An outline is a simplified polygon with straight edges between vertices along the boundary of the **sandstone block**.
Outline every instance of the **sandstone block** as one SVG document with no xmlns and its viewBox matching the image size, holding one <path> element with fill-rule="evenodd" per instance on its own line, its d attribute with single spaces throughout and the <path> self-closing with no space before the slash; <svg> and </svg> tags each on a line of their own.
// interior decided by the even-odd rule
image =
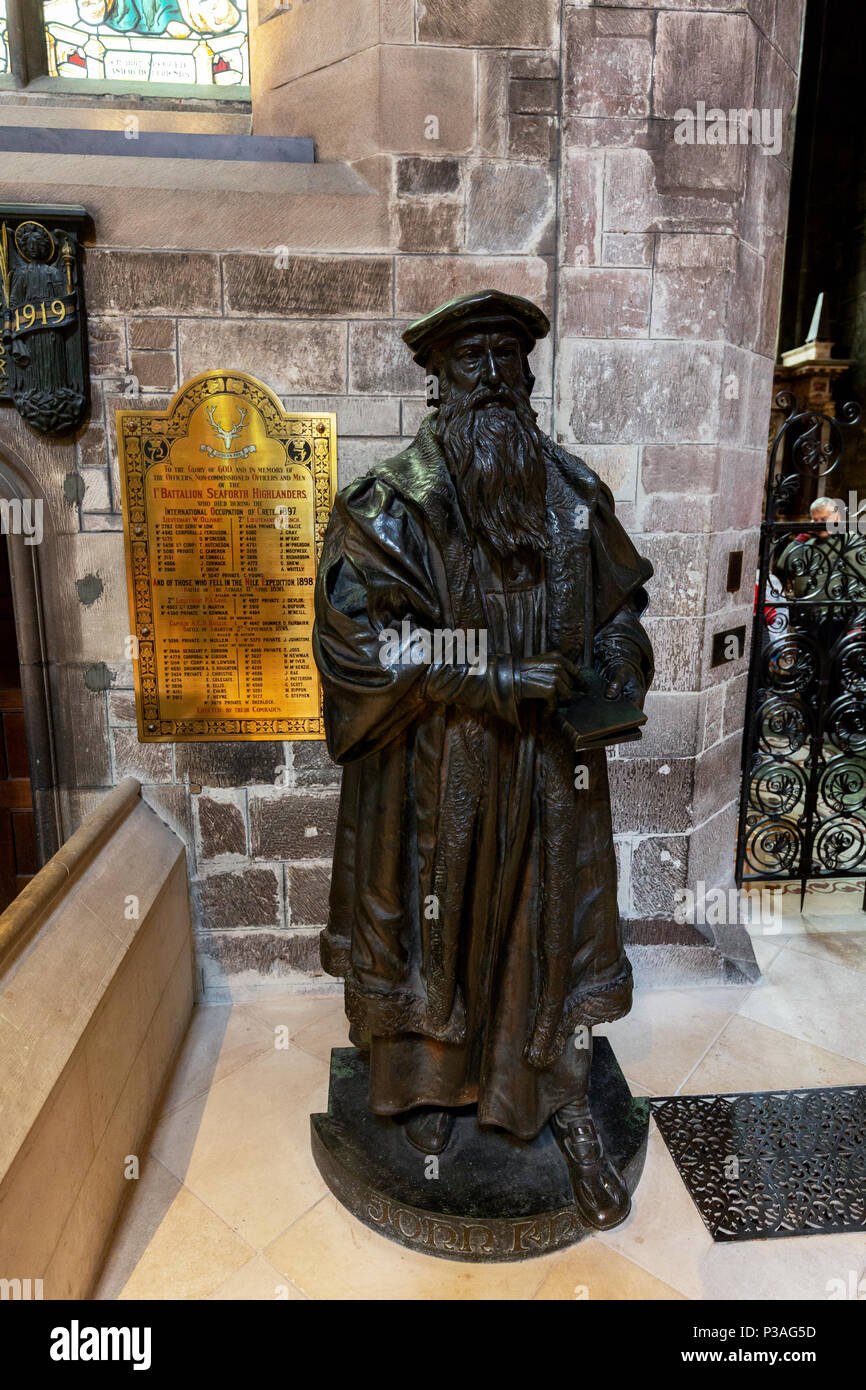
<svg viewBox="0 0 866 1390">
<path fill-rule="evenodd" d="M 246 827 L 243 806 L 231 800 L 224 800 L 204 795 L 194 797 L 199 829 L 200 853 L 202 859 L 214 858 L 226 854 L 246 855 L 247 851 Z"/>
<path fill-rule="evenodd" d="M 642 450 L 641 471 L 641 484 L 646 492 L 687 493 L 696 491 L 710 493 L 715 492 L 720 466 L 720 452 L 715 446 L 675 445 L 648 445 Z"/>
<path fill-rule="evenodd" d="M 509 82 L 507 53 L 495 50 L 484 50 L 478 54 L 479 105 L 478 112 L 478 148 L 482 154 L 495 157 L 504 157 L 508 152 L 508 94 Z"/>
<path fill-rule="evenodd" d="M 692 691 L 686 692 L 657 690 L 653 684 L 646 697 L 645 709 L 649 722 L 644 726 L 642 740 L 620 745 L 620 758 L 645 758 L 662 761 L 678 758 L 694 758 L 700 750 L 698 726 L 699 694 Z"/>
<path fill-rule="evenodd" d="M 553 117 L 532 115 L 512 114 L 509 123 L 509 154 L 516 158 L 530 158 L 549 161 L 556 157 L 556 145 L 557 125 Z"/>
<path fill-rule="evenodd" d="M 413 319 L 431 310 L 445 299 L 492 286 L 504 291 L 525 296 L 534 300 L 547 312 L 550 308 L 549 281 L 549 266 L 542 258 L 528 256 L 498 259 L 483 257 L 401 256 L 396 261 L 396 313 L 403 317 Z"/>
<path fill-rule="evenodd" d="M 278 0 L 263 0 L 262 13 L 270 16 L 266 26 L 251 27 L 252 76 L 255 94 L 265 93 L 313 70 L 327 67 L 354 53 L 378 44 L 380 40 L 380 0 L 356 0 L 348 7 L 340 0 L 317 0 L 315 5 L 280 5 Z"/>
<path fill-rule="evenodd" d="M 455 253 L 460 249 L 463 228 L 462 211 L 459 205 L 442 201 L 399 202 L 394 211 L 395 241 L 399 250 L 407 252 L 442 253 Z"/>
<path fill-rule="evenodd" d="M 138 741 L 137 731 L 113 729 L 111 734 L 114 753 L 114 764 L 118 778 L 130 776 L 136 777 L 143 783 L 166 783 L 174 781 L 172 746 L 165 744 L 143 744 Z"/>
<path fill-rule="evenodd" d="M 509 85 L 509 110 L 519 114 L 542 115 L 556 115 L 558 111 L 558 99 L 559 93 L 558 82 L 554 79 L 513 79 Z"/>
<path fill-rule="evenodd" d="M 253 785 L 276 786 L 285 757 L 283 746 L 280 742 L 239 742 L 235 743 L 184 743 L 176 745 L 176 772 L 178 779 L 203 787 L 235 787 Z"/>
<path fill-rule="evenodd" d="M 733 799 L 729 804 L 694 830 L 689 839 L 688 884 L 693 885 L 702 882 L 708 887 L 733 885 L 738 815 L 738 803 Z"/>
<path fill-rule="evenodd" d="M 756 52 L 756 33 L 751 21 L 746 15 L 726 14 L 660 13 L 657 18 L 654 76 L 654 111 L 657 116 L 673 118 L 678 110 L 688 107 L 693 109 L 697 99 L 703 100 L 708 108 L 735 109 L 752 106 Z"/>
<path fill-rule="evenodd" d="M 133 318 L 126 323 L 129 349 L 171 351 L 175 349 L 176 325 L 174 319 L 165 317 L 154 317 L 150 318 Z"/>
<path fill-rule="evenodd" d="M 250 832 L 253 857 L 283 860 L 330 859 L 333 852 L 338 800 L 337 794 L 327 793 L 315 796 L 284 793 L 275 797 L 250 797 Z"/>
<path fill-rule="evenodd" d="M 801 31 L 805 5 L 803 0 L 788 0 L 788 4 L 777 0 L 773 16 L 773 39 L 785 60 L 794 72 L 798 70 Z"/>
<path fill-rule="evenodd" d="M 85 468 L 81 470 L 80 477 L 84 484 L 84 494 L 82 502 L 82 509 L 86 512 L 107 512 L 111 510 L 111 500 L 108 470 L 99 468 Z"/>
<path fill-rule="evenodd" d="M 296 786 L 339 786 L 341 779 L 341 769 L 330 759 L 325 742 L 297 742 L 293 743 L 293 758 Z"/>
<path fill-rule="evenodd" d="M 604 265 L 619 267 L 651 267 L 653 263 L 654 239 L 651 234 L 611 234 L 605 233 L 602 237 L 602 247 L 601 260 Z"/>
<path fill-rule="evenodd" d="M 786 163 L 790 163 L 793 144 L 793 124 L 792 115 L 797 92 L 797 79 L 795 73 L 773 45 L 761 37 L 759 41 L 754 106 L 763 112 L 772 113 L 772 116 L 762 116 L 761 143 L 772 150 L 772 156 L 777 156 Z"/>
<path fill-rule="evenodd" d="M 460 4 L 454 4 L 452 0 L 426 0 L 418 14 L 418 41 L 427 44 L 451 44 L 469 47 L 550 48 L 555 40 L 559 11 L 558 0 L 521 0 L 520 4 L 504 3 L 500 0 L 465 0 Z"/>
<path fill-rule="evenodd" d="M 216 931 L 225 929 L 283 925 L 283 915 L 281 875 L 272 867 L 255 867 L 241 872 L 219 873 L 200 878 L 196 884 L 202 922 L 207 931 Z"/>
<path fill-rule="evenodd" d="M 77 441 L 77 456 L 79 469 L 92 468 L 103 468 L 106 464 L 106 431 L 101 419 L 92 417 L 86 428 Z"/>
<path fill-rule="evenodd" d="M 643 117 L 649 115 L 653 64 L 653 45 L 650 37 L 587 36 L 587 22 L 592 17 L 586 12 L 566 10 L 566 37 L 563 104 L 566 112 L 576 116 Z"/>
<path fill-rule="evenodd" d="M 126 349 L 124 337 L 124 327 L 122 321 L 102 316 L 88 315 L 87 330 L 91 372 L 93 376 L 103 376 L 124 372 L 126 368 Z M 91 289 L 88 282 L 88 297 Z M 88 271 L 90 263 L 88 256 Z"/>
<path fill-rule="evenodd" d="M 75 666 L 62 666 L 54 671 L 53 690 L 56 697 L 55 732 L 58 781 L 67 788 L 111 786 L 113 776 L 110 764 L 109 735 L 104 694 L 90 689 L 85 680 L 85 669 Z M 86 807 L 85 815 L 92 808 Z"/>
<path fill-rule="evenodd" d="M 553 54 L 531 53 L 522 53 L 512 52 L 509 56 L 509 74 L 512 79 L 546 80 L 558 78 L 559 68 L 558 58 Z"/>
<path fill-rule="evenodd" d="M 130 374 L 137 382 L 140 390 L 155 390 L 163 392 L 174 392 L 177 388 L 177 372 L 174 352 L 150 351 L 132 351 L 130 355 Z"/>
<path fill-rule="evenodd" d="M 354 322 L 349 325 L 349 390 L 354 393 L 375 395 L 384 392 L 396 395 L 425 394 L 424 373 L 414 362 L 400 336 L 411 320 L 408 316 L 401 323 L 370 323 Z M 441 286 L 440 300 L 448 297 L 449 290 Z"/>
<path fill-rule="evenodd" d="M 392 264 L 390 257 L 290 255 L 283 260 L 274 255 L 227 255 L 223 259 L 227 312 L 232 316 L 316 316 L 364 317 L 387 316 L 391 311 L 391 286 Z"/>
<path fill-rule="evenodd" d="M 197 319 L 185 319 L 179 323 L 179 352 L 182 380 L 218 365 L 251 372 L 279 394 L 344 392 L 346 388 L 346 324 L 338 322 L 292 320 L 223 320 L 215 323 Z"/>
<path fill-rule="evenodd" d="M 693 772 L 692 759 L 683 758 L 660 762 L 643 758 L 610 760 L 608 764 L 614 829 L 617 833 L 638 829 L 643 833 L 668 834 L 690 830 L 691 822 L 689 813 Z"/>
<path fill-rule="evenodd" d="M 688 838 L 684 836 L 660 836 L 641 838 L 633 849 L 631 876 L 634 912 L 641 918 L 663 917 L 671 921 L 677 904 L 676 892 L 685 887 L 688 849 Z"/>
<path fill-rule="evenodd" d="M 712 746 L 696 760 L 695 769 L 693 815 L 695 824 L 701 823 L 738 797 L 740 781 L 740 751 L 741 739 L 738 732 Z"/>
<path fill-rule="evenodd" d="M 400 404 L 398 400 L 388 397 L 379 398 L 342 396 L 323 397 L 288 396 L 283 398 L 283 403 L 287 411 L 304 413 L 333 412 L 337 414 L 338 450 L 343 436 L 398 436 L 400 432 Z"/>
<path fill-rule="evenodd" d="M 474 53 L 456 48 L 434 48 L 390 45 L 380 48 L 380 136 L 382 149 L 397 152 L 414 152 L 428 155 L 468 152 L 474 148 L 476 129 L 476 74 Z"/>
<path fill-rule="evenodd" d="M 634 148 L 612 149 L 608 153 L 605 186 L 604 231 L 624 233 L 644 233 L 654 231 L 714 231 L 735 229 L 739 201 L 744 175 L 744 153 L 742 147 L 717 148 L 708 156 L 706 148 L 674 145 L 671 128 L 670 139 L 649 149 Z"/>
<path fill-rule="evenodd" d="M 679 338 L 723 339 L 726 335 L 728 311 L 730 307 L 734 276 L 726 275 L 717 268 L 708 267 L 700 270 L 692 269 L 656 270 L 653 282 L 651 337 L 664 339 Z"/>
<path fill-rule="evenodd" d="M 205 999 L 231 1000 L 231 994 L 225 983 L 227 976 L 252 972 L 262 976 L 284 977 L 294 985 L 298 975 L 323 976 L 319 955 L 319 933 L 291 930 L 234 932 L 230 930 L 204 932 L 197 939 L 197 949 L 203 966 Z"/>
<path fill-rule="evenodd" d="M 89 248 L 88 253 L 87 276 L 88 305 L 94 310 L 104 313 L 133 313 L 161 311 L 167 314 L 217 315 L 221 313 L 219 258 L 213 255 L 186 251 L 166 252 L 124 250 L 121 254 L 109 249 Z"/>
<path fill-rule="evenodd" d="M 703 733 L 701 752 L 706 750 L 718 742 L 722 735 L 722 722 L 725 690 L 726 686 L 711 687 L 700 694 L 700 706 L 699 725 Z"/>
<path fill-rule="evenodd" d="M 563 268 L 560 274 L 560 330 L 561 334 L 592 338 L 644 337 L 649 330 L 652 278 L 650 270 L 631 269 L 574 268 Z"/>
<path fill-rule="evenodd" d="M 737 733 L 741 734 L 745 721 L 748 673 L 743 673 L 725 684 L 724 688 L 724 705 L 722 733 L 724 737 Z"/>
<path fill-rule="evenodd" d="M 437 159 L 418 156 L 400 157 L 396 162 L 396 189 L 398 196 L 413 195 L 444 195 L 458 192 L 460 185 L 460 165 L 456 159 Z"/>
<path fill-rule="evenodd" d="M 572 438 L 599 443 L 678 443 L 687 439 L 699 443 L 715 441 L 718 431 L 719 409 L 718 392 L 721 346 L 709 343 L 652 342 L 640 339 L 585 342 L 579 339 L 564 338 L 559 357 L 559 398 L 568 420 Z"/>
<path fill-rule="evenodd" d="M 639 540 L 639 549 L 654 565 L 655 573 L 649 587 L 652 613 L 655 618 L 700 616 L 705 610 L 707 559 L 707 546 L 704 536 L 680 534 L 646 535 Z"/>
<path fill-rule="evenodd" d="M 569 149 L 563 162 L 562 179 L 563 264 L 570 266 L 598 265 L 601 257 L 602 216 L 604 187 L 604 153 L 579 149 Z"/>
<path fill-rule="evenodd" d="M 713 500 L 712 529 L 721 532 L 759 525 L 763 508 L 763 492 L 767 462 L 765 450 L 743 450 L 725 446 L 721 453 L 719 476 L 719 490 Z"/>
<path fill-rule="evenodd" d="M 136 708 L 134 692 L 130 691 L 112 689 L 108 693 L 109 719 L 110 725 L 119 725 L 136 726 Z"/>
<path fill-rule="evenodd" d="M 552 175 L 544 166 L 510 161 L 502 164 L 486 162 L 477 165 L 470 174 L 467 201 L 466 248 L 471 252 L 519 252 L 545 255 L 553 252 L 554 200 L 554 184 Z"/>
<path fill-rule="evenodd" d="M 617 502 L 634 502 L 636 494 L 638 466 L 638 448 L 634 445 L 601 445 L 576 443 L 573 451 L 586 462 L 609 488 Z"/>
<path fill-rule="evenodd" d="M 655 652 L 656 672 L 653 689 L 657 691 L 696 691 L 699 687 L 699 672 L 701 667 L 702 625 L 689 618 L 654 618 L 649 610 L 641 620 L 648 633 Z"/>
<path fill-rule="evenodd" d="M 330 871 L 326 867 L 314 865 L 291 865 L 286 871 L 289 914 L 291 926 L 325 925 L 328 920 L 330 883 Z"/>
</svg>

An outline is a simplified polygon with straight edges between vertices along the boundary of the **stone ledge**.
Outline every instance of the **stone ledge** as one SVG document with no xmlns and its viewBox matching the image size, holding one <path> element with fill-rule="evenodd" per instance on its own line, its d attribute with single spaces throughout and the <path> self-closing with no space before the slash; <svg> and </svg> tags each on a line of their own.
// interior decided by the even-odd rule
<svg viewBox="0 0 866 1390">
<path fill-rule="evenodd" d="M 221 131 L 149 131 L 134 127 L 129 130 L 80 127 L 76 124 L 61 126 L 32 126 L 5 122 L 0 109 L 0 153 L 10 153 L 75 155 L 79 157 L 138 159 L 142 158 L 250 162 L 265 164 L 314 163 L 313 141 L 309 137 L 263 136 Z"/>
<path fill-rule="evenodd" d="M 97 244 L 114 248 L 240 251 L 271 250 L 277 246 L 327 251 L 386 249 L 389 243 L 387 198 L 369 185 L 359 173 L 343 163 L 300 164 L 204 159 L 128 158 L 117 156 L 6 153 L 3 157 L 4 185 L 15 202 L 81 202 L 92 216 Z"/>
<path fill-rule="evenodd" d="M 222 133 L 247 134 L 251 128 L 251 114 L 247 112 L 217 111 L 198 109 L 160 110 L 133 104 L 129 106 L 110 106 L 103 100 L 94 100 L 90 106 L 75 105 L 68 100 L 56 105 L 43 105 L 23 98 L 30 95 L 18 90 L 0 94 L 0 124 L 45 128 L 73 126 L 78 129 L 128 130 L 130 118 L 134 119 L 140 131 L 167 131 L 193 133 Z"/>
<path fill-rule="evenodd" d="M 124 819 L 131 813 L 140 798 L 141 786 L 136 779 L 130 777 L 121 781 L 54 856 L 26 886 L 0 917 L 0 966 L 7 969 L 46 917 L 63 891 L 68 891 L 90 862 L 105 845 Z"/>
</svg>

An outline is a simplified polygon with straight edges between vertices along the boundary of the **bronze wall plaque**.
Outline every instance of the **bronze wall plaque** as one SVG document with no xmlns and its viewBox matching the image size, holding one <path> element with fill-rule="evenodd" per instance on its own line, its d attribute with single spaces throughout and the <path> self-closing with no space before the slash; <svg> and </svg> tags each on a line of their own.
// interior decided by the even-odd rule
<svg viewBox="0 0 866 1390">
<path fill-rule="evenodd" d="M 118 411 L 117 424 L 139 737 L 141 742 L 323 739 L 321 687 L 311 648 L 315 573 L 336 487 L 336 415 L 328 413 L 287 414 L 269 388 L 244 372 L 212 371 L 195 377 L 176 394 L 168 411 Z"/>
<path fill-rule="evenodd" d="M 82 423 L 89 409 L 89 363 L 82 272 L 82 240 L 90 220 L 84 208 L 76 205 L 36 206 L 21 204 L 1 204 L 0 213 L 0 402 L 10 402 L 31 428 L 49 435 L 65 435 Z"/>
</svg>

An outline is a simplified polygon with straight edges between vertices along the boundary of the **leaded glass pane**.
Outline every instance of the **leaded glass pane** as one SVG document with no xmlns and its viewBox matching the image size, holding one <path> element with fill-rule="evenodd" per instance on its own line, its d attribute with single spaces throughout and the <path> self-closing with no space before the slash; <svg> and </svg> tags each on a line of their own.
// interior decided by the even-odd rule
<svg viewBox="0 0 866 1390">
<path fill-rule="evenodd" d="M 249 84 L 247 21 L 248 0 L 45 0 L 43 8 L 50 74 L 61 78 L 154 82 L 227 88 Z"/>
<path fill-rule="evenodd" d="M 11 70 L 11 64 L 8 45 L 7 30 L 6 7 L 6 0 L 0 0 L 0 75 L 9 73 Z"/>
</svg>

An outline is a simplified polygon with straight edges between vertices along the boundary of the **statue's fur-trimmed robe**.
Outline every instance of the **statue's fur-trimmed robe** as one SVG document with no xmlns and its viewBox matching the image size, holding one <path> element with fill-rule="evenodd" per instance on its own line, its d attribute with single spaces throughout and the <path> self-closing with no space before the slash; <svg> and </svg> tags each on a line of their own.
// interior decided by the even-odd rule
<svg viewBox="0 0 866 1390">
<path fill-rule="evenodd" d="M 344 770 L 333 869 L 329 924 L 321 939 L 324 969 L 345 977 L 347 1011 L 356 1040 L 371 1048 L 370 1107 L 389 1115 L 420 1105 L 455 1106 L 477 1103 L 479 1120 L 530 1139 L 557 1108 L 578 1096 L 586 1082 L 581 1056 L 571 1042 L 575 1027 L 619 1018 L 631 1008 L 631 971 L 621 943 L 605 751 L 578 754 L 537 702 L 516 703 L 512 662 L 526 655 L 557 651 L 583 666 L 629 660 L 647 685 L 652 677 L 652 647 L 638 619 L 647 601 L 643 586 L 652 574 L 615 517 L 611 493 L 587 466 L 546 439 L 548 552 L 522 565 L 470 540 L 442 449 L 426 420 L 410 447 L 339 493 L 327 532 L 317 580 L 314 649 L 323 680 L 328 749 Z M 400 630 L 404 619 L 416 630 L 486 631 L 487 662 L 473 668 L 383 662 L 383 631 Z"/>
</svg>

